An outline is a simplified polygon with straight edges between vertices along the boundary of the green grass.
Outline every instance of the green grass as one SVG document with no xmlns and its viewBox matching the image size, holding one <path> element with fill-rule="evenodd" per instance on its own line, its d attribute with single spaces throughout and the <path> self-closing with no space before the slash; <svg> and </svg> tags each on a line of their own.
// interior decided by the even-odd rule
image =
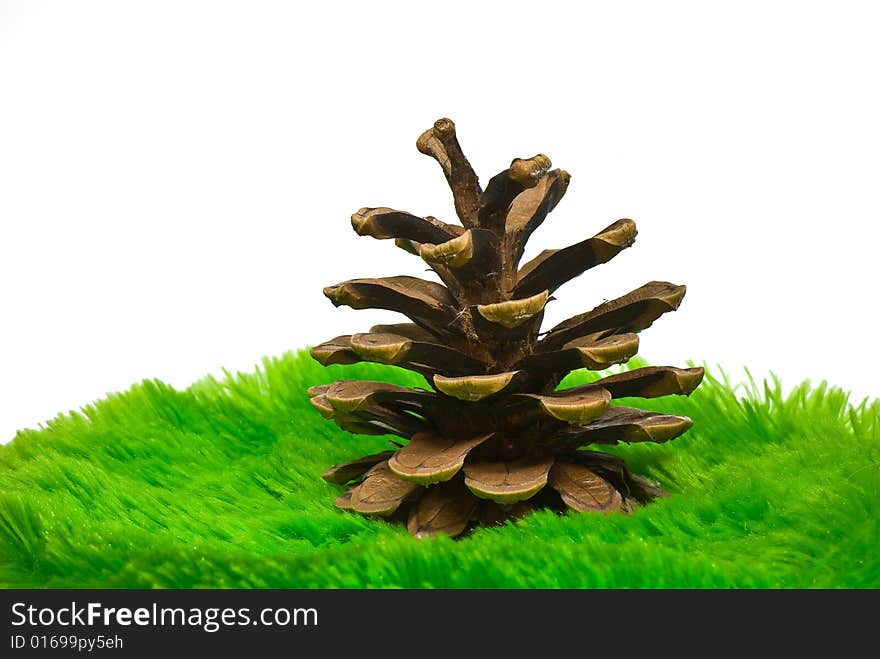
<svg viewBox="0 0 880 659">
<path fill-rule="evenodd" d="M 478 530 L 462 540 L 415 541 L 402 527 L 335 510 L 330 504 L 340 488 L 322 482 L 319 474 L 330 464 L 384 448 L 388 438 L 352 436 L 319 417 L 307 402 L 306 387 L 340 378 L 381 379 L 418 386 L 421 377 L 395 368 L 370 365 L 323 368 L 302 352 L 266 361 L 257 372 L 201 381 L 184 391 L 150 380 L 70 415 L 60 416 L 41 429 L 21 431 L 11 443 L 0 447 L 0 583 L 5 587 L 279 587 L 553 587 L 879 587 L 880 575 L 880 400 L 851 406 L 842 390 L 804 383 L 783 398 L 777 381 L 738 389 L 710 375 L 691 397 L 638 401 L 655 410 L 690 415 L 696 423 L 690 433 L 667 445 L 617 446 L 636 470 L 657 480 L 674 495 L 626 516 L 538 513 L 514 525 Z M 570 382 L 584 382 L 590 374 L 573 373 Z"/>
</svg>

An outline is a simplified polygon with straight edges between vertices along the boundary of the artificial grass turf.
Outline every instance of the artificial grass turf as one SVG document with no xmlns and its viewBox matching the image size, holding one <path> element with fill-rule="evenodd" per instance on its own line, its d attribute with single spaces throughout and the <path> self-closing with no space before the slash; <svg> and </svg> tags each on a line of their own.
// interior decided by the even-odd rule
<svg viewBox="0 0 880 659">
<path fill-rule="evenodd" d="M 368 364 L 322 367 L 302 351 L 266 360 L 256 373 L 204 379 L 182 392 L 150 380 L 70 415 L 59 416 L 41 429 L 21 431 L 11 443 L 0 447 L 0 583 L 5 587 L 189 588 L 194 587 L 436 587 L 440 588 L 597 587 L 879 587 L 880 571 L 880 400 L 850 406 L 846 393 L 823 384 L 813 389 L 805 382 L 783 398 L 778 382 L 738 389 L 710 375 L 692 396 L 620 402 L 693 417 L 694 429 L 666 445 L 641 444 L 610 449 L 626 457 L 635 470 L 660 482 L 673 495 L 627 515 L 536 513 L 515 524 L 476 530 L 464 539 L 415 540 L 400 526 L 333 509 L 331 502 L 341 489 L 320 480 L 320 473 L 332 464 L 386 448 L 388 438 L 349 435 L 319 416 L 308 403 L 306 387 L 343 378 L 378 379 L 413 386 L 425 384 L 419 376 L 399 369 Z M 577 371 L 565 384 L 583 383 L 597 375 Z"/>
</svg>

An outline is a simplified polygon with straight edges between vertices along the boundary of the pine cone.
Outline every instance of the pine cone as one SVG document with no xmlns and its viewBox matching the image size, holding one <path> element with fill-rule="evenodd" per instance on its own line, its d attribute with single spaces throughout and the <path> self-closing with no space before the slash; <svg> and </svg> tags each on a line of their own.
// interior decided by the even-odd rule
<svg viewBox="0 0 880 659">
<path fill-rule="evenodd" d="M 679 436 L 693 425 L 689 418 L 610 404 L 614 398 L 689 395 L 704 377 L 702 368 L 646 367 L 610 376 L 588 385 L 555 390 L 566 374 L 581 367 L 597 371 L 628 360 L 638 352 L 639 334 L 661 315 L 678 307 L 685 293 L 685 286 L 655 281 L 539 333 L 545 306 L 558 287 L 634 244 L 636 223 L 622 218 L 587 240 L 565 248 L 545 251 L 520 267 L 526 241 L 561 199 L 571 178 L 542 155 L 513 161 L 509 168 L 494 176 L 483 191 L 460 147 L 452 120 L 440 119 L 417 140 L 417 148 L 437 160 L 450 184 L 461 226 L 388 208 L 362 208 L 350 218 L 357 234 L 395 240 L 396 245 L 424 259 L 444 284 L 408 276 L 356 279 L 323 289 L 335 306 L 384 309 L 404 313 L 413 323 L 375 326 L 367 333 L 340 336 L 312 348 L 311 355 L 324 365 L 365 361 L 396 365 L 422 374 L 434 390 L 408 388 L 380 382 L 345 380 L 309 389 L 311 404 L 324 416 L 351 433 L 396 435 L 409 440 L 404 446 L 332 467 L 323 476 L 326 481 L 349 485 L 334 505 L 364 514 L 405 518 L 409 531 L 420 538 L 440 532 L 456 537 L 473 524 L 493 524 L 524 515 L 537 507 L 623 513 L 664 493 L 658 486 L 632 473 L 621 458 L 582 448 L 587 445 L 645 441 L 664 442 Z"/>
</svg>

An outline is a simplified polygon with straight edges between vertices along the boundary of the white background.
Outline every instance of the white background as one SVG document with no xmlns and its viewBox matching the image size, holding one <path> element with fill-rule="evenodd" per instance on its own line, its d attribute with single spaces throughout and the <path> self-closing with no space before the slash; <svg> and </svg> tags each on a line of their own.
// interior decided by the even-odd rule
<svg viewBox="0 0 880 659">
<path fill-rule="evenodd" d="M 745 364 L 759 378 L 774 370 L 788 387 L 807 377 L 851 389 L 856 399 L 876 395 L 877 262 L 880 215 L 880 43 L 876 5 L 839 2 L 630 3 L 502 2 L 383 3 L 151 2 L 5 2 L 0 8 L 0 440 L 145 378 L 159 378 L 182 388 L 209 372 L 250 370 L 259 359 L 398 318 L 387 312 L 334 309 L 320 288 L 357 276 L 420 274 L 424 264 L 388 243 L 355 236 L 348 215 L 361 206 L 384 205 L 453 220 L 451 199 L 438 165 L 415 150 L 415 138 L 439 116 L 454 118 L 462 145 L 484 183 L 514 157 L 544 152 L 574 176 L 567 197 L 533 238 L 528 255 L 581 240 L 621 217 L 635 218 L 641 231 L 635 247 L 557 291 L 545 327 L 656 278 L 689 285 L 684 304 L 642 334 L 642 354 L 654 364 L 718 363 L 741 381 Z"/>
</svg>

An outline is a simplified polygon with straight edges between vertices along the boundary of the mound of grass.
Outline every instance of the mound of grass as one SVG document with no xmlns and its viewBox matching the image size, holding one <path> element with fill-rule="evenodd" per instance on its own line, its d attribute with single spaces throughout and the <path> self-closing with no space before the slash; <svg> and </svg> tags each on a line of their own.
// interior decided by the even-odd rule
<svg viewBox="0 0 880 659">
<path fill-rule="evenodd" d="M 340 488 L 322 482 L 320 472 L 334 463 L 387 447 L 387 438 L 352 436 L 322 418 L 308 405 L 306 387 L 342 378 L 380 379 L 418 387 L 421 377 L 393 367 L 366 365 L 323 368 L 302 352 L 265 360 L 258 372 L 203 380 L 183 391 L 149 380 L 71 415 L 59 416 L 41 429 L 23 431 L 0 450 L 0 584 L 6 587 L 188 588 L 193 587 L 402 587 L 475 588 L 564 587 L 879 587 L 880 578 L 880 400 L 851 406 L 844 391 L 804 383 L 783 398 L 777 381 L 739 389 L 710 375 L 690 398 L 671 397 L 650 401 L 650 409 L 692 416 L 695 427 L 670 444 L 614 447 L 636 470 L 660 482 L 673 496 L 626 515 L 537 513 L 516 524 L 478 530 L 463 539 L 413 540 L 402 527 L 335 510 L 330 504 Z M 595 374 L 573 373 L 568 384 L 586 382 Z"/>
</svg>

